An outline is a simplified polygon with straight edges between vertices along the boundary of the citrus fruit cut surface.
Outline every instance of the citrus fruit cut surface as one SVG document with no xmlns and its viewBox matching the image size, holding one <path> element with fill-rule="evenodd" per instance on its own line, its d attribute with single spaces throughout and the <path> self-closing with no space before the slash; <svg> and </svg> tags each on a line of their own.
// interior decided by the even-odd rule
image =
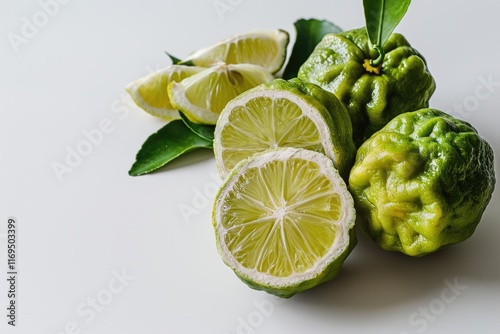
<svg viewBox="0 0 500 334">
<path fill-rule="evenodd" d="M 216 198 L 213 211 L 213 223 L 215 228 L 218 249 L 224 262 L 246 283 L 251 287 L 283 297 L 289 297 L 298 292 L 311 288 L 336 276 L 340 268 L 356 241 L 353 231 L 355 213 L 352 198 L 331 160 L 321 153 L 303 149 L 281 148 L 257 154 L 246 160 L 240 162 L 225 181 Z"/>
<path fill-rule="evenodd" d="M 327 92 L 315 85 L 309 84 L 297 79 L 287 81 L 278 79 L 269 84 L 262 85 L 243 94 L 228 103 L 218 120 L 214 137 L 214 151 L 217 164 L 221 176 L 225 177 L 238 162 L 257 152 L 280 147 L 291 147 L 308 149 L 323 153 L 333 160 L 335 165 L 340 171 L 341 175 L 347 175 L 353 160 L 355 152 L 349 116 L 347 111 L 333 94 Z"/>
<path fill-rule="evenodd" d="M 289 42 L 289 37 L 288 33 L 282 30 L 261 30 L 232 36 L 209 47 L 198 50 L 185 59 L 182 63 L 191 63 L 197 66 L 209 67 L 213 66 L 219 62 L 223 62 L 229 64 L 240 64 L 244 63 L 258 65 L 273 73 L 277 72 L 285 62 L 286 56 L 287 46 Z"/>
<path fill-rule="evenodd" d="M 168 84 L 175 81 L 180 81 L 187 77 L 195 74 L 201 72 L 204 68 L 193 66 L 173 65 L 154 72 L 127 85 L 126 90 L 138 106 L 147 112 L 155 116 L 168 120 L 180 118 L 178 112 L 171 104 L 168 97 L 167 90 Z"/>
<path fill-rule="evenodd" d="M 215 124 L 221 111 L 229 101 L 244 92 L 263 83 L 271 81 L 275 78 L 267 71 L 259 66 L 247 64 L 242 64 L 228 65 L 220 62 L 220 64 L 204 70 L 179 82 L 172 82 L 168 87 L 168 96 L 173 106 L 184 113 L 189 120 L 195 123 L 210 124 Z"/>
</svg>

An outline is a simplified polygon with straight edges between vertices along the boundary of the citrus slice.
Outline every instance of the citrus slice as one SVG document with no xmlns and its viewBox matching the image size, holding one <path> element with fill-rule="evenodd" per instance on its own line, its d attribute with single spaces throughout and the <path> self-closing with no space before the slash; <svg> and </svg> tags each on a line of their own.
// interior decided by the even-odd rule
<svg viewBox="0 0 500 334">
<path fill-rule="evenodd" d="M 331 158 L 342 176 L 346 178 L 353 163 L 355 154 L 355 148 L 352 139 L 352 129 L 349 115 L 346 109 L 334 95 L 313 84 L 307 83 L 299 79 L 293 79 L 288 81 L 277 79 L 270 83 L 262 85 L 243 94 L 229 102 L 222 112 L 216 126 L 214 137 L 214 152 L 220 176 L 225 177 L 238 162 L 257 152 L 279 147 L 289 147 L 304 148 L 320 152 Z"/>
<path fill-rule="evenodd" d="M 289 42 L 289 35 L 286 31 L 275 29 L 277 30 L 261 30 L 232 36 L 213 45 L 196 51 L 181 63 L 190 63 L 197 66 L 210 67 L 220 62 L 231 64 L 251 64 L 258 65 L 273 73 L 277 72 L 283 65 L 286 58 L 287 46 Z"/>
<path fill-rule="evenodd" d="M 298 292 L 308 289 L 334 278 L 339 272 L 344 261 L 356 243 L 354 228 L 355 213 L 353 201 L 344 181 L 339 175 L 331 160 L 321 153 L 303 149 L 281 148 L 257 154 L 246 160 L 241 161 L 225 180 L 216 197 L 213 210 L 213 220 L 218 250 L 224 262 L 234 270 L 235 274 L 252 288 L 287 298 Z"/>
<path fill-rule="evenodd" d="M 180 118 L 178 112 L 170 103 L 167 92 L 167 87 L 169 83 L 176 81 L 180 81 L 185 78 L 200 72 L 205 69 L 201 67 L 178 65 L 173 65 L 151 73 L 146 76 L 135 81 L 126 86 L 126 90 L 137 105 L 144 110 L 152 115 L 168 120 Z"/>
<path fill-rule="evenodd" d="M 257 65 L 243 64 L 228 65 L 224 63 L 219 63 L 179 82 L 172 82 L 168 87 L 168 96 L 173 106 L 184 113 L 189 120 L 195 123 L 210 124 L 215 124 L 221 111 L 229 101 L 245 91 L 266 82 L 271 82 L 274 78 L 268 71 Z"/>
</svg>

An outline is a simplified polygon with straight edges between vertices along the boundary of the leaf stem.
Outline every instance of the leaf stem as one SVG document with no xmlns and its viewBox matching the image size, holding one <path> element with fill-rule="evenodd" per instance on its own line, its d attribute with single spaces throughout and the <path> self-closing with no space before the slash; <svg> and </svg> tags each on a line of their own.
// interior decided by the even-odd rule
<svg viewBox="0 0 500 334">
<path fill-rule="evenodd" d="M 370 60 L 370 65 L 374 67 L 376 67 L 380 66 L 383 62 L 385 54 L 385 53 L 383 50 L 382 46 L 377 44 L 378 45 L 374 45 L 373 48 L 374 49 L 378 52 L 378 57 L 375 59 Z"/>
</svg>

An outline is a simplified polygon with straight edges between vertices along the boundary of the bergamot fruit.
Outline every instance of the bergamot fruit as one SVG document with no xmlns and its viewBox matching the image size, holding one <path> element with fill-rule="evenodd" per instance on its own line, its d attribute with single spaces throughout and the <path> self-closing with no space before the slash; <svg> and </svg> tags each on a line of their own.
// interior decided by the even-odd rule
<svg viewBox="0 0 500 334">
<path fill-rule="evenodd" d="M 495 183 L 494 160 L 492 148 L 469 123 L 457 119 L 438 110 L 425 108 L 417 111 L 401 114 L 388 123 L 384 128 L 377 132 L 359 148 L 355 164 L 350 173 L 349 186 L 355 201 L 358 219 L 363 230 L 383 249 L 400 252 L 412 256 L 422 256 L 436 251 L 446 246 L 462 242 L 472 235 L 492 195 Z"/>
<path fill-rule="evenodd" d="M 223 260 L 235 273 L 238 277 L 252 288 L 265 291 L 278 296 L 287 298 L 297 293 L 332 279 L 338 274 L 344 261 L 356 243 L 354 228 L 355 213 L 352 196 L 329 158 L 320 153 L 304 149 L 288 148 L 280 148 L 256 154 L 248 159 L 239 162 L 226 179 L 216 197 L 213 210 L 213 222 L 218 250 Z"/>
<path fill-rule="evenodd" d="M 270 83 L 261 85 L 242 94 L 229 102 L 223 110 L 217 123 L 214 138 L 214 152 L 220 175 L 224 178 L 238 162 L 258 152 L 280 147 L 288 147 L 303 148 L 323 153 L 333 160 L 335 166 L 346 180 L 353 163 L 356 149 L 352 140 L 352 131 L 349 115 L 346 109 L 334 95 L 313 84 L 308 83 L 298 79 L 287 80 L 277 79 Z"/>
<path fill-rule="evenodd" d="M 419 52 L 413 48 L 401 34 L 393 33 L 383 47 L 385 54 L 384 60 L 380 68 L 372 68 L 369 64 L 369 60 L 375 58 L 378 52 L 371 48 L 366 29 L 362 28 L 335 34 L 327 34 L 317 46 L 306 62 L 300 68 L 298 77 L 318 85 L 336 95 L 348 109 L 351 118 L 355 143 L 357 147 L 372 134 L 381 128 L 390 120 L 401 113 L 417 110 L 428 106 L 429 100 L 435 89 L 435 82 L 428 69 L 425 60 Z"/>
</svg>

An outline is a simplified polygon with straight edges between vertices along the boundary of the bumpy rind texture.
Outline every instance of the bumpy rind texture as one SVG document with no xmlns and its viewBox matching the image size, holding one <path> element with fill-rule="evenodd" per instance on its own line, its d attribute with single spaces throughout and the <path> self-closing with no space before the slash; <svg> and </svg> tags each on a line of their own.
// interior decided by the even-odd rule
<svg viewBox="0 0 500 334">
<path fill-rule="evenodd" d="M 363 66 L 366 59 L 373 59 L 377 57 L 376 51 L 371 49 L 366 29 L 362 28 L 335 34 L 327 34 L 317 46 L 312 54 L 299 70 L 298 77 L 318 85 L 336 95 L 347 108 L 350 114 L 353 128 L 354 143 L 359 147 L 361 143 L 381 128 L 390 120 L 401 113 L 413 111 L 430 106 L 428 102 L 435 89 L 435 82 L 427 67 L 425 59 L 414 49 L 402 35 L 395 33 L 391 35 L 383 47 L 385 55 L 381 70 L 381 74 L 369 73 Z"/>
<path fill-rule="evenodd" d="M 383 249 L 401 252 L 411 256 L 422 256 L 436 251 L 446 246 L 463 241 L 472 235 L 483 213 L 491 198 L 495 185 L 494 161 L 493 150 L 469 123 L 457 119 L 438 110 L 425 108 L 420 110 L 399 115 L 374 135 L 359 148 L 354 166 L 349 177 L 349 186 L 355 201 L 358 220 L 363 230 Z"/>
</svg>

